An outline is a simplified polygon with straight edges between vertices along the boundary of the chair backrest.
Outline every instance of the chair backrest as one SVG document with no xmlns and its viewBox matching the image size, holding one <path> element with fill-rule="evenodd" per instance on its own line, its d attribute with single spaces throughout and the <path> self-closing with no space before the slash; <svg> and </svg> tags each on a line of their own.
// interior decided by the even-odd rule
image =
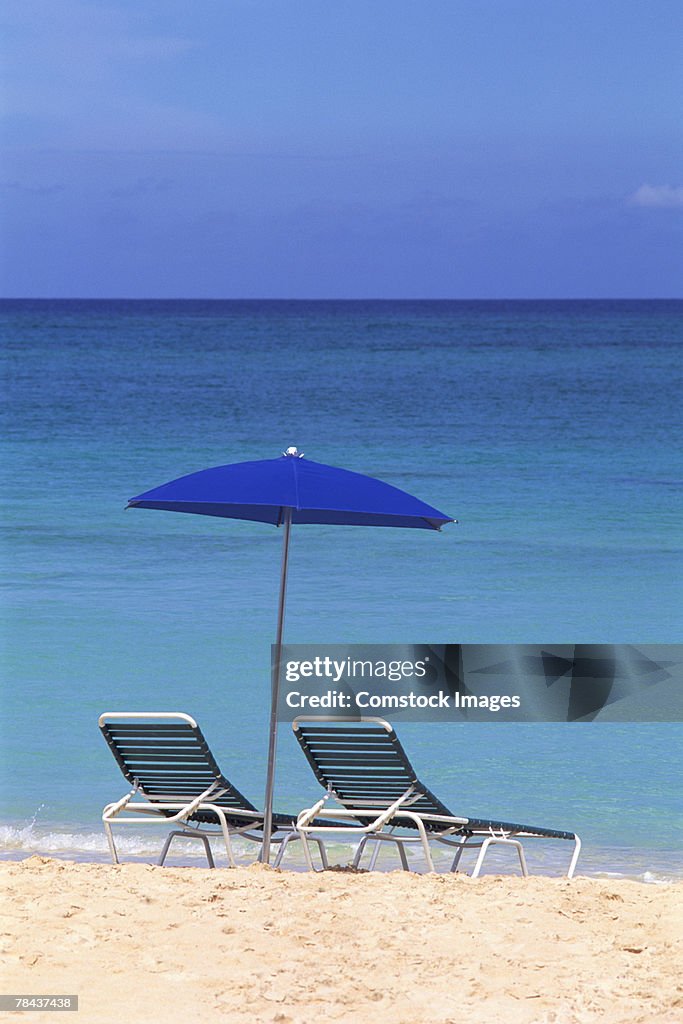
<svg viewBox="0 0 683 1024">
<path fill-rule="evenodd" d="M 315 716 L 298 716 L 293 723 L 293 730 L 318 780 L 325 789 L 329 789 L 342 804 L 349 807 L 369 806 L 379 808 L 390 806 L 412 786 L 417 799 L 409 803 L 410 810 L 425 814 L 451 815 L 450 811 L 418 778 L 391 725 L 381 718 L 350 719 Z"/>
<path fill-rule="evenodd" d="M 197 723 L 188 715 L 180 713 L 110 713 L 100 715 L 99 726 L 124 776 L 132 786 L 138 785 L 140 792 L 151 802 L 189 802 L 216 783 L 215 795 L 210 795 L 206 800 L 227 809 L 258 810 L 222 774 Z M 216 820 L 214 816 L 197 811 L 192 820 Z"/>
</svg>

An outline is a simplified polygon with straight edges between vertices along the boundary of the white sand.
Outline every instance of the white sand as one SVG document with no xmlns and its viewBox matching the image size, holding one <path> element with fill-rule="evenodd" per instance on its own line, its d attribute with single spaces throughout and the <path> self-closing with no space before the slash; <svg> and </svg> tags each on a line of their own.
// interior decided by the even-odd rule
<svg viewBox="0 0 683 1024">
<path fill-rule="evenodd" d="M 582 1024 L 595 1021 L 664 1024 L 683 1022 L 683 882 L 657 886 L 634 882 L 488 876 L 474 881 L 465 876 L 334 872 L 312 874 L 278 871 L 258 865 L 235 870 L 70 863 L 33 857 L 23 862 L 0 864 L 3 885 L 2 986 L 3 993 L 79 994 L 80 1012 L 71 1015 L 31 1012 L 10 1019 L 33 1021 L 116 1022 L 122 1024 L 218 1022 L 371 1022 L 375 1024 L 463 1024 L 483 1020 L 512 1024 Z"/>
</svg>

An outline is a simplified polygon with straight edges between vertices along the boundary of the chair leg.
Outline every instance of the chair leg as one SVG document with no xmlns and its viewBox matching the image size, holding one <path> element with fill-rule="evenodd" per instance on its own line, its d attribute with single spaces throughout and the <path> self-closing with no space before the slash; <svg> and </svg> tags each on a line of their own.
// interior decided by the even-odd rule
<svg viewBox="0 0 683 1024">
<path fill-rule="evenodd" d="M 396 840 L 396 843 L 403 870 L 408 871 L 410 870 L 406 854 L 403 843 L 399 840 Z"/>
<path fill-rule="evenodd" d="M 167 837 L 157 862 L 158 866 L 163 866 L 172 842 L 173 838 L 179 834 L 176 832 L 170 832 Z"/>
<path fill-rule="evenodd" d="M 158 866 L 163 866 L 174 838 L 181 837 L 192 839 L 197 839 L 203 843 L 209 868 L 215 868 L 215 864 L 210 845 L 208 836 L 190 833 L 180 830 L 176 830 L 169 833 L 157 862 Z"/>
<path fill-rule="evenodd" d="M 316 837 L 312 837 L 314 842 L 317 844 L 322 864 L 323 870 L 327 870 L 329 868 L 329 864 L 326 852 L 326 849 L 323 842 L 320 838 Z"/>
<path fill-rule="evenodd" d="M 498 838 L 494 836 L 490 836 L 483 841 L 480 852 L 471 877 L 474 878 L 478 877 L 487 852 L 491 845 L 506 845 L 513 846 L 517 849 L 523 877 L 528 877 L 528 871 L 522 844 L 517 840 Z"/>
<path fill-rule="evenodd" d="M 358 868 L 367 844 L 369 837 L 367 834 L 361 840 L 358 845 L 356 852 L 352 861 L 352 866 L 354 869 Z"/>
<path fill-rule="evenodd" d="M 208 865 L 210 869 L 215 869 L 215 864 L 212 852 L 211 850 L 209 838 L 206 836 L 201 836 L 205 849 Z"/>
<path fill-rule="evenodd" d="M 213 807 L 219 821 L 225 845 L 229 866 L 232 868 L 236 868 L 236 862 L 233 854 L 230 836 L 230 831 L 223 810 L 218 807 Z"/>
<path fill-rule="evenodd" d="M 304 856 L 308 870 L 312 871 L 316 870 L 313 864 L 308 843 L 308 836 L 304 833 L 300 833 L 300 834 Z"/>
<path fill-rule="evenodd" d="M 528 877 L 529 873 L 527 867 L 525 855 L 522 843 L 518 842 L 516 843 L 523 877 Z"/>
<path fill-rule="evenodd" d="M 381 841 L 376 839 L 373 851 L 371 855 L 370 861 L 368 866 L 368 870 L 371 871 L 375 870 L 380 850 L 381 850 Z"/>
<path fill-rule="evenodd" d="M 113 863 L 118 864 L 120 863 L 117 851 L 115 845 L 111 825 L 107 820 L 103 822 Z"/>
<path fill-rule="evenodd" d="M 572 878 L 577 864 L 581 849 L 581 841 L 577 834 L 575 836 L 575 845 L 572 857 L 567 873 L 567 878 Z"/>
<path fill-rule="evenodd" d="M 435 869 L 431 854 L 431 851 L 429 845 L 429 841 L 423 823 L 418 819 L 418 830 L 419 830 L 428 870 L 430 873 L 434 873 Z"/>
<path fill-rule="evenodd" d="M 487 851 L 493 839 L 489 838 L 483 841 L 481 847 L 475 866 L 472 872 L 472 878 L 478 877 Z"/>
<path fill-rule="evenodd" d="M 280 843 L 280 847 L 273 862 L 273 868 L 279 868 L 289 843 L 293 840 L 302 839 L 301 835 L 296 832 L 290 832 L 284 836 Z M 328 870 L 329 864 L 325 847 L 323 842 L 319 837 L 312 836 L 311 840 L 317 845 L 319 852 L 323 871 Z M 304 854 L 308 868 L 314 870 L 310 856 L 310 852 L 305 837 L 302 841 Z"/>
<path fill-rule="evenodd" d="M 281 841 L 279 849 L 273 862 L 273 868 L 279 868 L 288 845 L 292 838 L 294 838 L 296 834 L 292 832 L 285 835 Z"/>
<path fill-rule="evenodd" d="M 459 847 L 456 853 L 453 861 L 450 868 L 450 872 L 456 872 L 458 867 L 467 842 L 467 838 L 465 836 L 460 842 Z"/>
</svg>

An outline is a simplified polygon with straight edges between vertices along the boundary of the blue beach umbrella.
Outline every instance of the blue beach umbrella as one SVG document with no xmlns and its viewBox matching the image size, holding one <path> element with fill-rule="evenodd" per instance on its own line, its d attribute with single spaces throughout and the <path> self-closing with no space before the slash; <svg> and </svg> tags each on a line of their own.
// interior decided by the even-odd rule
<svg viewBox="0 0 683 1024">
<path fill-rule="evenodd" d="M 268 760 L 264 812 L 264 838 L 261 859 L 268 863 L 270 850 L 277 729 L 277 708 L 280 684 L 280 669 L 291 525 L 296 524 L 354 525 L 438 530 L 454 520 L 406 492 L 374 478 L 305 459 L 295 448 L 289 448 L 280 458 L 217 466 L 184 476 L 129 499 L 128 508 L 155 509 L 269 523 L 284 529 L 275 654 L 273 661 Z"/>
</svg>

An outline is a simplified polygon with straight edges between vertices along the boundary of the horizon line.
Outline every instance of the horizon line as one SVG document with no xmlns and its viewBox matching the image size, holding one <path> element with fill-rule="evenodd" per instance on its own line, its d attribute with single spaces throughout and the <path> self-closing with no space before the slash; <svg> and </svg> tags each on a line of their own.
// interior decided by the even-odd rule
<svg viewBox="0 0 683 1024">
<path fill-rule="evenodd" d="M 39 302 L 60 301 L 96 302 L 101 301 L 124 302 L 625 302 L 660 301 L 664 302 L 683 301 L 683 296 L 563 296 L 545 297 L 525 296 L 521 297 L 501 296 L 497 297 L 459 296 L 422 297 L 418 296 L 389 297 L 383 296 L 328 297 L 242 296 L 172 296 L 110 296 L 106 295 L 98 296 L 59 295 L 23 296 L 0 296 L 0 302 L 34 301 Z"/>
</svg>

